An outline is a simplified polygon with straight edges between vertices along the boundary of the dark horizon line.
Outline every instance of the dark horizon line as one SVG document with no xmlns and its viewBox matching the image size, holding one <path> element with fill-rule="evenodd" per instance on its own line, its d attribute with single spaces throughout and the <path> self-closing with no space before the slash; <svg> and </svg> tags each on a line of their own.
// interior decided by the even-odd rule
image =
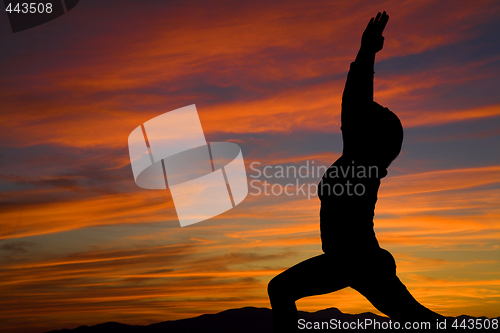
<svg viewBox="0 0 500 333">
<path fill-rule="evenodd" d="M 202 314 L 197 316 L 165 321 L 143 325 L 126 324 L 113 321 L 103 323 L 90 326 L 84 325 L 69 329 L 67 328 L 48 331 L 44 333 L 85 333 L 118 332 L 128 333 L 157 332 L 163 331 L 174 332 L 188 332 L 193 328 L 202 329 L 202 332 L 230 332 L 229 328 L 234 326 L 234 331 L 243 332 L 253 332 L 246 330 L 242 330 L 242 324 L 245 319 L 253 324 L 263 326 L 258 331 L 264 333 L 268 331 L 262 328 L 269 328 L 272 332 L 272 309 L 265 307 L 260 307 L 246 306 L 248 307 L 226 309 L 219 312 Z M 376 314 L 372 312 L 364 312 L 356 314 L 344 313 L 336 307 L 331 307 L 313 312 L 302 311 L 298 311 L 299 318 L 314 320 L 349 319 L 357 318 L 368 319 L 375 319 L 382 322 L 392 320 L 388 317 Z M 491 319 L 496 319 L 500 320 L 500 317 L 489 317 L 483 316 L 477 317 L 463 314 L 458 316 L 446 316 L 446 318 L 467 319 L 472 318 Z M 222 323 L 225 330 L 210 325 L 219 325 Z"/>
</svg>

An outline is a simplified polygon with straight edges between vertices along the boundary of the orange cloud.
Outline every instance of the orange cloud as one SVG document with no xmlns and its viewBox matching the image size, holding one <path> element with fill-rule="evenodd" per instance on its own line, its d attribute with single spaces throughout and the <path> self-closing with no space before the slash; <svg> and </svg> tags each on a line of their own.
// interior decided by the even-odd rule
<svg viewBox="0 0 500 333">
<path fill-rule="evenodd" d="M 91 177 L 78 176 L 83 159 L 92 158 L 106 170 L 129 168 L 125 141 L 132 129 L 156 115 L 196 102 L 206 135 L 225 135 L 239 141 L 239 136 L 286 134 L 339 133 L 340 98 L 349 64 L 354 58 L 365 23 L 384 4 L 322 1 L 314 2 L 269 2 L 252 4 L 177 6 L 163 5 L 147 6 L 125 2 L 111 9 L 106 2 L 80 8 L 82 16 L 72 15 L 79 29 L 67 35 L 46 27 L 21 36 L 6 36 L 7 51 L 2 53 L 0 138 L 4 147 L 43 149 L 48 144 L 56 151 L 49 155 L 16 163 L 19 151 L 2 154 L 2 161 L 14 161 L 0 179 L 7 189 L 0 197 L 6 204 L 0 210 L 2 329 L 12 332 L 39 331 L 112 321 L 143 324 L 187 317 L 243 306 L 269 306 L 265 286 L 272 276 L 300 261 L 321 252 L 319 232 L 319 201 L 300 197 L 249 196 L 238 208 L 189 228 L 180 228 L 168 192 L 131 189 L 132 179 L 116 178 L 116 190 L 89 191 L 84 183 Z M 395 254 L 400 275 L 417 299 L 432 309 L 451 316 L 461 314 L 499 316 L 498 262 L 500 219 L 498 186 L 500 167 L 484 166 L 475 168 L 424 172 L 384 178 L 376 211 L 375 226 L 381 244 Z M 422 100 L 440 100 L 441 87 L 469 87 L 495 76 L 496 56 L 486 56 L 457 64 L 448 49 L 438 62 L 422 69 L 393 73 L 376 73 L 375 99 L 394 109 L 407 129 L 480 119 L 495 120 L 500 116 L 499 104 L 479 98 L 466 107 L 455 104 L 443 109 L 421 107 Z M 385 48 L 376 61 L 392 61 L 475 39 L 479 27 L 497 21 L 498 7 L 494 1 L 471 2 L 441 6 L 434 1 L 402 1 L 385 5 L 391 8 Z M 351 313 L 376 310 L 360 295 L 349 289 L 298 301 L 299 309 L 314 310 L 334 306 Z M 259 155 L 262 164 L 300 163 L 309 159 L 328 164 L 336 158 L 334 153 L 292 151 Z M 91 152 L 72 165 L 49 160 L 64 149 Z M 111 232 L 102 232 L 102 226 L 114 226 Z M 133 225 L 133 231 L 114 232 Z M 80 237 L 90 231 L 95 237 Z M 31 169 L 23 175 L 18 169 Z"/>
</svg>

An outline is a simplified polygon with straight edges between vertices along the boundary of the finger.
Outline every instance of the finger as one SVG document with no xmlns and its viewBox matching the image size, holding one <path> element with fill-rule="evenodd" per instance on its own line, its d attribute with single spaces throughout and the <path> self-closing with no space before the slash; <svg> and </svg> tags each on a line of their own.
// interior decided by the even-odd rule
<svg viewBox="0 0 500 333">
<path fill-rule="evenodd" d="M 377 15 L 376 14 L 375 22 L 378 22 L 381 16 L 381 14 L 379 11 Z"/>
<path fill-rule="evenodd" d="M 385 28 L 388 21 L 389 17 L 385 12 L 384 10 L 384 12 L 381 19 L 380 24 L 380 33 L 382 33 Z"/>
<path fill-rule="evenodd" d="M 370 29 L 370 28 L 372 25 L 374 21 L 374 18 L 372 17 L 367 26 L 365 30 L 365 31 Z"/>
</svg>

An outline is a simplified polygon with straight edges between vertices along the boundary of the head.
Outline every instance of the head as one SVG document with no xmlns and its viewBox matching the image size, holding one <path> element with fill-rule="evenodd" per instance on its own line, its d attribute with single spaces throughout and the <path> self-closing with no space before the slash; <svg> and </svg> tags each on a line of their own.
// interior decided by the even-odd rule
<svg viewBox="0 0 500 333">
<path fill-rule="evenodd" d="M 375 158 L 378 164 L 387 168 L 399 154 L 401 150 L 403 139 L 403 127 L 398 117 L 387 108 L 373 101 L 373 111 L 381 121 L 379 123 L 381 124 L 377 131 L 376 135 L 378 140 L 375 140 L 375 144 L 379 147 L 376 149 L 377 155 Z"/>
</svg>

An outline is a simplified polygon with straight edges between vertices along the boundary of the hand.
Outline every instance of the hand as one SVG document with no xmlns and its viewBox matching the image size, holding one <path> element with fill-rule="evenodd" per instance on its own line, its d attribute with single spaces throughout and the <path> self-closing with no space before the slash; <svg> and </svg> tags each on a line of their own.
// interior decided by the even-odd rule
<svg viewBox="0 0 500 333">
<path fill-rule="evenodd" d="M 379 51 L 383 48 L 384 38 L 382 35 L 389 18 L 385 11 L 381 15 L 380 11 L 375 18 L 372 17 L 367 26 L 362 36 L 361 44 L 361 48 L 375 53 Z"/>
</svg>

